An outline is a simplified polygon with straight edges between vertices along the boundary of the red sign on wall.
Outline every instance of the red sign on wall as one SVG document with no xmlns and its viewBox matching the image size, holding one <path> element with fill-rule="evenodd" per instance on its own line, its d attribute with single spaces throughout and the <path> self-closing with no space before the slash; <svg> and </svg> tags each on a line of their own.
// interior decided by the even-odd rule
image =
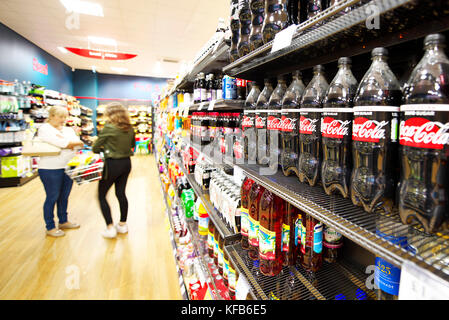
<svg viewBox="0 0 449 320">
<path fill-rule="evenodd" d="M 43 65 L 39 63 L 37 59 L 35 58 L 33 58 L 33 71 L 35 71 L 45 75 L 48 75 L 48 64 Z"/>
<path fill-rule="evenodd" d="M 86 49 L 76 48 L 66 47 L 64 48 L 73 53 L 83 57 L 96 59 L 111 60 L 126 60 L 131 59 L 137 56 L 136 54 L 132 54 L 115 52 L 111 52 L 96 50 Z"/>
</svg>

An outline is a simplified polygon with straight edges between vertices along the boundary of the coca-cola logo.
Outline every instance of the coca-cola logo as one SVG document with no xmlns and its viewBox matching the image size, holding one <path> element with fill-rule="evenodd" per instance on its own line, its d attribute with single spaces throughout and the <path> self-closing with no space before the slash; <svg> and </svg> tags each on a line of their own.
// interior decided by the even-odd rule
<svg viewBox="0 0 449 320">
<path fill-rule="evenodd" d="M 258 116 L 256 116 L 256 122 L 255 125 L 257 126 L 255 127 L 260 129 L 265 128 L 266 120 L 266 118 Z"/>
<path fill-rule="evenodd" d="M 449 142 L 449 123 L 444 124 L 439 122 L 434 122 L 424 118 L 412 118 L 401 122 L 400 129 L 400 145 L 422 148 L 437 149 L 441 149 Z"/>
<path fill-rule="evenodd" d="M 319 119 L 312 119 L 301 116 L 300 119 L 300 133 L 303 134 L 312 134 L 317 131 L 316 125 Z"/>
<path fill-rule="evenodd" d="M 347 120 L 345 121 L 341 120 L 337 120 L 331 117 L 326 117 L 322 119 L 321 129 L 322 135 L 323 137 L 332 138 L 338 138 L 340 139 L 346 136 L 348 136 L 350 127 L 351 121 Z"/>
<path fill-rule="evenodd" d="M 359 117 L 354 119 L 353 126 L 353 134 L 352 139 L 356 141 L 371 142 L 377 143 L 382 139 L 386 139 L 386 128 L 389 123 L 388 121 L 379 121 L 367 119 L 368 118 Z"/>
<path fill-rule="evenodd" d="M 254 126 L 254 118 L 245 116 L 243 116 L 242 123 L 242 128 L 250 128 Z"/>
<path fill-rule="evenodd" d="M 272 130 L 276 131 L 281 130 L 281 119 L 273 116 L 269 116 L 267 122 L 267 128 L 268 130 Z"/>
<path fill-rule="evenodd" d="M 283 132 L 292 132 L 296 130 L 296 123 L 297 119 L 295 118 L 288 118 L 284 116 L 283 116 L 281 120 L 280 129 Z"/>
</svg>

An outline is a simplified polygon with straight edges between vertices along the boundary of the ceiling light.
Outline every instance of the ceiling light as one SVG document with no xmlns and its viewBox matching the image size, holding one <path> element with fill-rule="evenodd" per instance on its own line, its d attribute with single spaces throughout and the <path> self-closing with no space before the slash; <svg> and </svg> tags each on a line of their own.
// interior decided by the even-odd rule
<svg viewBox="0 0 449 320">
<path fill-rule="evenodd" d="M 119 73 L 123 73 L 129 70 L 127 68 L 115 67 L 111 67 L 111 71 L 112 70 Z"/>
<path fill-rule="evenodd" d="M 102 6 L 100 4 L 92 2 L 87 1 L 75 0 L 60 0 L 68 12 L 73 12 L 81 14 L 91 15 L 95 16 L 104 17 L 103 10 Z"/>
<path fill-rule="evenodd" d="M 65 54 L 69 52 L 68 50 L 63 47 L 57 47 L 61 52 Z"/>
<path fill-rule="evenodd" d="M 92 36 L 88 36 L 88 41 L 94 43 L 94 44 L 110 46 L 117 46 L 117 43 L 115 39 L 99 37 Z"/>
</svg>

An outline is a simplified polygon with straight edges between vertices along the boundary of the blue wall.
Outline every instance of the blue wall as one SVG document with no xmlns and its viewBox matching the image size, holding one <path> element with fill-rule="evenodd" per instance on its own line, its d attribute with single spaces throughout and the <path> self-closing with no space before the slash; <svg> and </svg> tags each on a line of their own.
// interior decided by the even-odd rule
<svg viewBox="0 0 449 320">
<path fill-rule="evenodd" d="M 30 81 L 32 83 L 44 86 L 49 89 L 58 91 L 66 94 L 73 95 L 73 84 L 71 68 L 21 36 L 6 26 L 0 23 L 0 79 L 11 81 L 17 79 L 21 81 Z M 33 59 L 37 59 L 40 65 L 48 65 L 48 76 L 33 70 Z"/>
</svg>

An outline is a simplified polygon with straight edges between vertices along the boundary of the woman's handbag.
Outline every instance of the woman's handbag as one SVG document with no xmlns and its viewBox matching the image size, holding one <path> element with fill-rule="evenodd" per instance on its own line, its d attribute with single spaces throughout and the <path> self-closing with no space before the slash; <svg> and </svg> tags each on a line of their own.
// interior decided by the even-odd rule
<svg viewBox="0 0 449 320">
<path fill-rule="evenodd" d="M 60 154 L 61 153 L 61 149 L 60 148 L 48 143 L 41 140 L 37 137 L 34 137 L 32 140 L 28 141 L 23 141 L 22 154 L 24 156 L 56 156 Z"/>
</svg>

